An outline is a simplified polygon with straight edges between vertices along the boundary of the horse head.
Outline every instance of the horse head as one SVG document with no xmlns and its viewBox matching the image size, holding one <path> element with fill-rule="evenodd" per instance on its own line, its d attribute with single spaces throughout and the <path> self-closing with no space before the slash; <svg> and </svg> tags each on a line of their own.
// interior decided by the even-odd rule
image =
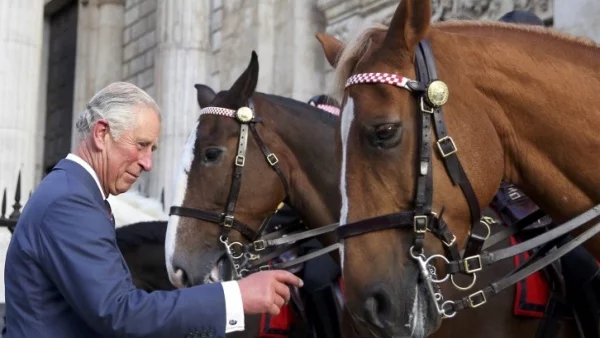
<svg viewBox="0 0 600 338">
<path fill-rule="evenodd" d="M 266 233 L 270 218 L 285 204 L 292 206 L 308 227 L 316 227 L 336 222 L 339 214 L 339 196 L 336 192 L 338 181 L 338 172 L 334 155 L 334 139 L 337 118 L 307 104 L 286 98 L 256 92 L 259 67 L 257 55 L 253 52 L 249 65 L 229 90 L 217 93 L 203 85 L 196 85 L 201 112 L 197 123 L 189 137 L 182 158 L 175 198 L 170 212 L 165 255 L 171 281 L 179 287 L 240 277 L 245 273 L 244 264 L 254 264 L 249 259 L 255 257 L 244 251 L 250 245 L 254 245 Z"/>
</svg>

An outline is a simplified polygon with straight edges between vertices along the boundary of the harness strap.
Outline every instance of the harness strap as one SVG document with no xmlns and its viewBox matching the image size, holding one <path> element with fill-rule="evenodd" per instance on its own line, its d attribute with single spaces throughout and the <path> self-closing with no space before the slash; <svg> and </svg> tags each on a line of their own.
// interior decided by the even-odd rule
<svg viewBox="0 0 600 338">
<path fill-rule="evenodd" d="M 600 214 L 600 204 L 577 216 L 555 228 L 545 232 L 540 235 L 519 244 L 492 252 L 479 255 L 471 256 L 457 262 L 451 262 L 446 265 L 447 272 L 451 274 L 466 270 L 473 271 L 480 271 L 483 267 L 516 255 L 523 253 L 547 243 L 564 235 L 583 224 L 599 216 Z"/>
<path fill-rule="evenodd" d="M 468 307 L 475 308 L 486 303 L 488 298 L 492 297 L 510 286 L 532 274 L 554 262 L 581 244 L 600 232 L 600 223 L 597 223 L 570 242 L 532 263 L 528 262 L 528 266 L 522 269 L 518 269 L 513 273 L 505 278 L 486 287 L 470 295 L 452 303 L 452 310 L 457 311 Z M 595 208 L 600 208 L 599 206 Z"/>
<path fill-rule="evenodd" d="M 221 224 L 224 220 L 224 215 L 222 214 L 213 213 L 191 208 L 175 206 L 171 206 L 169 215 L 175 215 L 194 218 L 203 220 L 214 223 Z M 236 230 L 240 232 L 245 237 L 250 240 L 257 238 L 258 234 L 246 225 L 239 221 L 234 219 L 231 228 Z"/>
<path fill-rule="evenodd" d="M 241 185 L 243 170 L 245 163 L 245 156 L 247 148 L 248 134 L 248 124 L 242 123 L 240 126 L 240 134 L 238 144 L 238 149 L 234 164 L 234 168 L 231 187 L 226 208 L 226 212 L 222 223 L 223 227 L 221 233 L 221 238 L 226 239 L 235 219 L 233 214 L 234 212 Z"/>
</svg>

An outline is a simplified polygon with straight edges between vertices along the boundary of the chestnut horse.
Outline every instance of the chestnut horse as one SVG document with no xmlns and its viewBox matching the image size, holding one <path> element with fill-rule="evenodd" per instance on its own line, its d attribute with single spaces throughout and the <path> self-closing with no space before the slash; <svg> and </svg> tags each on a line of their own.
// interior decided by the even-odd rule
<svg viewBox="0 0 600 338">
<path fill-rule="evenodd" d="M 342 105 L 340 141 L 341 163 L 340 189 L 342 200 L 339 234 L 343 238 L 342 263 L 347 305 L 356 319 L 379 337 L 424 337 L 438 329 L 442 319 L 464 308 L 477 307 L 500 297 L 492 297 L 541 264 L 534 264 L 488 287 L 481 285 L 456 302 L 443 299 L 450 286 L 436 283 L 460 272 L 475 283 L 476 273 L 484 265 L 512 255 L 506 250 L 494 255 L 480 253 L 489 232 L 485 223 L 480 221 L 480 209 L 489 204 L 502 181 L 515 184 L 558 223 L 583 215 L 544 235 L 554 238 L 582 222 L 588 222 L 598 215 L 600 198 L 600 181 L 597 174 L 598 160 L 594 149 L 600 148 L 600 114 L 595 104 L 595 92 L 600 90 L 600 47 L 592 42 L 565 36 L 547 29 L 494 22 L 464 22 L 431 23 L 432 8 L 430 0 L 403 0 L 397 8 L 389 28 L 370 28 L 346 46 L 330 36 L 320 36 L 327 58 L 335 68 Z M 597 260 L 600 256 L 600 236 L 592 237 L 599 229 L 585 225 L 571 232 L 576 236 L 586 229 L 593 230 L 573 244 L 564 246 L 548 257 L 556 259 L 573 245 L 583 242 Z M 482 309 L 464 311 L 484 313 L 487 321 L 497 309 Z M 529 242 L 538 246 L 547 241 L 547 237 Z M 465 261 L 458 251 L 465 246 Z"/>
</svg>

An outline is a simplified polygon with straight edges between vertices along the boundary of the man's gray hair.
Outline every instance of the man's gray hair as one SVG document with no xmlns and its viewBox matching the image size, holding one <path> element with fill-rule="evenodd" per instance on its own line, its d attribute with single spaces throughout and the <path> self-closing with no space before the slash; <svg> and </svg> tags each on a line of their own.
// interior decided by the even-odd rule
<svg viewBox="0 0 600 338">
<path fill-rule="evenodd" d="M 134 128 L 137 116 L 137 108 L 144 107 L 150 108 L 156 112 L 160 119 L 160 109 L 150 95 L 140 88 L 130 83 L 124 82 L 115 82 L 107 86 L 94 95 L 87 105 L 85 110 L 81 114 L 76 124 L 77 131 L 81 139 L 87 137 L 96 122 L 103 119 L 107 120 L 110 127 L 110 132 L 113 138 L 119 139 L 121 133 Z"/>
</svg>

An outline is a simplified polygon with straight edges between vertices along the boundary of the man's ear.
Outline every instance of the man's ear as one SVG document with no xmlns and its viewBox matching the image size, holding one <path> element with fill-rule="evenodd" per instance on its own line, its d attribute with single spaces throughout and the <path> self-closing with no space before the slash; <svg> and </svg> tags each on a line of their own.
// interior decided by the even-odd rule
<svg viewBox="0 0 600 338">
<path fill-rule="evenodd" d="M 103 150 L 106 148 L 106 144 L 107 136 L 110 137 L 110 128 L 107 120 L 97 120 L 94 124 L 90 132 L 90 136 L 92 143 L 93 147 L 99 150 Z"/>
</svg>

